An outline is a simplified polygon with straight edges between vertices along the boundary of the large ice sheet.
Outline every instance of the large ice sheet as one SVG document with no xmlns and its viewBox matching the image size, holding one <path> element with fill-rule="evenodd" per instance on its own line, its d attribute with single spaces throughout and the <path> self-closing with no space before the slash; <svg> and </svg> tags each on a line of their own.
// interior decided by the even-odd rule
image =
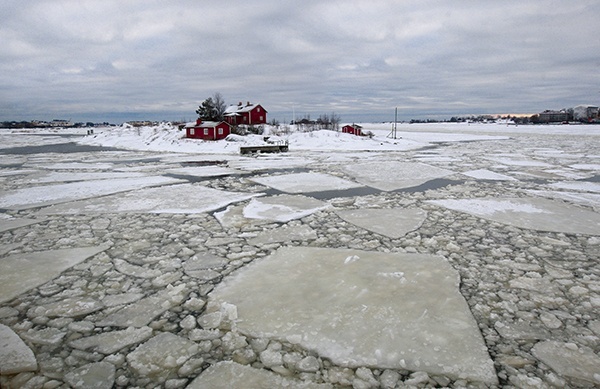
<svg viewBox="0 0 600 389">
<path fill-rule="evenodd" d="M 37 361 L 32 351 L 16 333 L 8 327 L 0 323 L 0 375 L 10 375 L 28 371 L 35 371 L 38 367 Z"/>
<path fill-rule="evenodd" d="M 245 158 L 239 160 L 229 161 L 228 165 L 230 167 L 247 171 L 267 170 L 276 169 L 286 169 L 304 167 L 315 161 L 306 158 L 288 157 L 259 156 L 252 159 Z"/>
<path fill-rule="evenodd" d="M 33 183 L 43 183 L 68 182 L 98 180 L 124 178 L 134 178 L 145 177 L 145 174 L 132 172 L 133 173 L 113 172 L 50 172 L 33 177 L 29 177 L 28 180 Z"/>
<path fill-rule="evenodd" d="M 22 227 L 43 222 L 46 219 L 33 219 L 11 218 L 5 218 L 0 215 L 0 232 Z"/>
<path fill-rule="evenodd" d="M 464 175 L 477 179 L 483 180 L 504 181 L 513 181 L 517 179 L 506 175 L 493 172 L 486 169 L 479 169 L 477 170 L 473 170 L 461 173 Z"/>
<path fill-rule="evenodd" d="M 409 232 L 418 229 L 424 221 L 427 215 L 426 211 L 415 208 L 407 209 L 397 208 L 391 209 L 363 209 L 337 210 L 336 213 L 343 219 L 348 222 L 376 233 L 395 239 L 399 238 L 405 235 Z"/>
<path fill-rule="evenodd" d="M 317 192 L 335 190 L 341 190 L 361 187 L 362 185 L 334 176 L 321 173 L 310 172 L 306 173 L 298 173 L 254 178 L 251 180 L 260 184 L 271 187 L 284 192 L 297 194 L 298 193 Z"/>
<path fill-rule="evenodd" d="M 330 205 L 321 201 L 311 198 L 299 195 L 279 195 L 267 197 L 255 198 L 243 209 L 243 216 L 247 218 L 268 220 L 280 222 L 286 222 L 304 217 L 316 212 L 329 208 Z"/>
<path fill-rule="evenodd" d="M 420 254 L 398 254 L 339 249 L 286 247 L 263 259 L 256 261 L 224 280 L 210 295 L 210 304 L 214 306 L 236 306 L 238 320 L 235 324 L 237 330 L 250 336 L 283 339 L 313 350 L 337 364 L 350 367 L 365 366 L 423 371 L 492 384 L 497 382 L 496 374 L 476 322 L 459 290 L 459 275 L 442 257 Z"/>
<path fill-rule="evenodd" d="M 55 204 L 127 191 L 153 186 L 158 186 L 176 183 L 182 181 L 172 178 L 157 176 L 135 178 L 136 177 L 78 182 L 37 186 L 8 191 L 0 196 L 0 208 L 17 209 L 24 209 Z"/>
<path fill-rule="evenodd" d="M 229 361 L 225 361 L 214 364 L 208 368 L 199 376 L 191 382 L 187 389 L 203 389 L 207 388 L 214 389 L 247 388 L 278 388 L 301 389 L 321 389 L 331 388 L 331 384 L 320 384 L 309 382 L 305 382 L 283 377 L 270 371 L 254 368 Z"/>
<path fill-rule="evenodd" d="M 0 259 L 0 303 L 8 301 L 32 288 L 39 286 L 51 280 L 56 277 L 63 271 L 109 248 L 108 244 L 103 246 L 63 249 L 29 253 L 11 255 Z"/>
<path fill-rule="evenodd" d="M 549 191 L 527 190 L 527 193 L 538 196 L 543 197 L 554 199 L 560 199 L 568 201 L 574 203 L 593 207 L 597 210 L 600 210 L 600 194 L 598 193 L 569 192 L 563 191 Z"/>
<path fill-rule="evenodd" d="M 354 177 L 358 182 L 371 187 L 385 191 L 389 191 L 417 186 L 433 179 L 440 178 L 453 174 L 450 170 L 444 169 L 421 163 L 404 162 L 394 161 L 374 161 L 365 163 L 353 163 L 342 168 L 346 173 Z"/>
<path fill-rule="evenodd" d="M 40 214 L 73 214 L 92 213 L 121 212 L 144 213 L 200 213 L 212 211 L 226 206 L 231 203 L 247 200 L 258 195 L 245 193 L 223 191 L 195 184 L 181 184 L 158 187 L 160 188 L 148 188 L 104 197 L 57 205 L 41 210 Z"/>
<path fill-rule="evenodd" d="M 201 177 L 214 177 L 225 176 L 235 174 L 239 174 L 240 172 L 233 169 L 228 168 L 220 166 L 189 166 L 187 167 L 175 168 L 166 170 L 165 173 L 170 174 L 187 175 Z"/>
<path fill-rule="evenodd" d="M 477 199 L 456 199 L 430 200 L 429 202 L 447 208 L 481 217 L 490 220 L 522 228 L 544 231 L 598 235 L 600 231 L 600 214 L 577 207 L 550 200 L 539 198 L 479 198 Z"/>
</svg>

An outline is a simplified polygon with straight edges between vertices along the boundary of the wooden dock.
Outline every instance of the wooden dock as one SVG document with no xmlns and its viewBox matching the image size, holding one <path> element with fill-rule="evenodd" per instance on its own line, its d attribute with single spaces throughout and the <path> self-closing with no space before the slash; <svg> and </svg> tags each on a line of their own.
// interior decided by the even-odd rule
<svg viewBox="0 0 600 389">
<path fill-rule="evenodd" d="M 255 146 L 240 146 L 240 154 L 261 153 L 271 153 L 288 152 L 289 148 L 288 142 L 283 142 L 281 143 L 274 144 Z"/>
</svg>

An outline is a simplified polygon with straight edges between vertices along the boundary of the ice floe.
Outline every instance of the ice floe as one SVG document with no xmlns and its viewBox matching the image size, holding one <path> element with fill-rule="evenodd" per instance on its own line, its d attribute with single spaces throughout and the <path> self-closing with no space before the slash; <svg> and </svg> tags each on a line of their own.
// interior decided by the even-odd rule
<svg viewBox="0 0 600 389">
<path fill-rule="evenodd" d="M 409 232 L 418 229 L 424 221 L 427 215 L 426 211 L 416 208 L 395 208 L 393 209 L 364 209 L 336 210 L 336 214 L 346 221 L 353 224 L 379 234 L 395 239 L 404 236 Z"/>
<path fill-rule="evenodd" d="M 574 206 L 567 205 L 556 201 L 538 198 L 478 198 L 476 199 L 457 199 L 431 200 L 427 202 L 444 207 L 517 227 L 536 230 L 597 235 L 600 234 L 600 214 Z"/>
<path fill-rule="evenodd" d="M 34 353 L 16 333 L 6 325 L 0 324 L 0 375 L 8 375 L 37 370 L 38 366 Z"/>
<path fill-rule="evenodd" d="M 600 357 L 591 350 L 578 347 L 575 343 L 566 343 L 548 340 L 537 344 L 532 348 L 532 353 L 560 375 L 573 378 L 583 387 L 590 387 L 600 385 Z"/>
<path fill-rule="evenodd" d="M 34 219 L 27 219 L 7 217 L 2 217 L 0 214 L 0 232 L 8 231 L 14 229 L 42 222 L 46 220 L 44 218 Z"/>
<path fill-rule="evenodd" d="M 91 247 L 63 249 L 17 254 L 11 255 L 0 259 L 0 303 L 7 301 L 15 297 L 28 290 L 41 285 L 51 280 L 56 277 L 63 271 L 107 249 L 110 245 L 103 245 Z"/>
<path fill-rule="evenodd" d="M 159 188 L 149 188 L 102 197 L 57 205 L 41 210 L 39 214 L 72 214 L 118 212 L 153 213 L 204 213 L 224 207 L 231 203 L 247 200 L 259 194 L 222 191 L 197 184 L 180 184 L 176 185 L 163 186 Z"/>
<path fill-rule="evenodd" d="M 98 180 L 37 186 L 12 190 L 6 192 L 0 196 L 0 208 L 17 209 L 24 209 L 37 207 L 106 195 L 147 187 L 164 185 L 176 183 L 182 181 L 172 178 L 157 176 L 151 176 L 149 177 L 136 177 L 117 179 Z"/>
<path fill-rule="evenodd" d="M 504 181 L 510 181 L 515 180 L 515 178 L 502 174 L 496 173 L 486 169 L 479 169 L 477 170 L 473 170 L 461 173 L 461 174 L 477 179 L 483 180 Z"/>
<path fill-rule="evenodd" d="M 283 192 L 297 194 L 301 193 L 316 192 L 336 190 L 342 190 L 360 187 L 363 185 L 327 174 L 310 172 L 308 173 L 301 173 L 278 175 L 254 178 L 251 180 L 260 184 L 274 188 Z"/>
<path fill-rule="evenodd" d="M 412 370 L 465 378 L 490 384 L 497 383 L 495 371 L 478 327 L 458 289 L 459 275 L 442 257 L 416 254 L 391 254 L 342 249 L 286 247 L 263 259 L 256 261 L 223 281 L 210 295 L 210 304 L 214 306 L 234 306 L 237 310 L 233 316 L 236 330 L 252 336 L 283 339 L 310 349 L 342 366 L 369 366 Z"/>
<path fill-rule="evenodd" d="M 267 370 L 254 368 L 229 361 L 216 363 L 208 368 L 188 385 L 186 389 L 200 389 L 209 388 L 213 389 L 248 388 L 279 388 L 302 389 L 322 389 L 333 388 L 328 384 L 319 384 L 311 382 L 305 382 L 289 378 L 282 377 L 282 376 Z"/>
<path fill-rule="evenodd" d="M 342 170 L 349 175 L 353 177 L 359 182 L 365 185 L 385 191 L 389 191 L 417 186 L 434 179 L 444 177 L 453 174 L 454 172 L 444 169 L 421 163 L 393 161 L 373 161 L 371 162 L 363 162 L 351 164 L 343 167 Z"/>
<path fill-rule="evenodd" d="M 280 222 L 286 222 L 304 217 L 316 212 L 329 208 L 329 204 L 309 197 L 298 195 L 279 195 L 266 197 L 253 198 L 248 205 L 244 207 L 243 212 L 244 217 L 252 219 L 262 219 Z"/>
</svg>

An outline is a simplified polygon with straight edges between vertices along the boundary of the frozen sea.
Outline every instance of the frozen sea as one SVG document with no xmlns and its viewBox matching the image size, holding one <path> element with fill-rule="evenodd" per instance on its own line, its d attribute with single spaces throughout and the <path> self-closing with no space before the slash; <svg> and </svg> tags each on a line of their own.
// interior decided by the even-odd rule
<svg viewBox="0 0 600 389">
<path fill-rule="evenodd" d="M 239 156 L 240 145 L 265 143 L 263 136 L 234 137 L 217 143 L 183 139 L 181 131 L 167 123 L 156 126 L 98 128 L 92 136 L 76 129 L 0 130 L 0 387 L 5 388 L 102 388 L 125 387 L 154 388 L 364 388 L 445 387 L 592 388 L 600 385 L 600 125 L 518 126 L 502 124 L 400 124 L 395 137 L 390 137 L 390 124 L 363 124 L 373 138 L 323 131 L 301 133 L 268 126 L 269 139 L 289 141 L 288 153 Z"/>
</svg>

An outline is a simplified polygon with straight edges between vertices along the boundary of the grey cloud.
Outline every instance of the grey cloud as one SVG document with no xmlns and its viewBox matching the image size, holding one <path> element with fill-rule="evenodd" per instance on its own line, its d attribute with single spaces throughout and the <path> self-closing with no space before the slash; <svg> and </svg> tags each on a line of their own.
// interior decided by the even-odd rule
<svg viewBox="0 0 600 389">
<path fill-rule="evenodd" d="M 600 51 L 597 1 L 590 0 L 573 3 L 470 1 L 318 1 L 286 2 L 266 0 L 248 2 L 226 1 L 127 2 L 115 1 L 5 1 L 0 7 L 0 120 L 32 119 L 33 113 L 43 119 L 66 113 L 92 112 L 115 117 L 115 113 L 145 115 L 150 118 L 175 119 L 192 116 L 198 102 L 219 90 L 230 104 L 240 100 L 260 101 L 272 115 L 290 118 L 292 111 L 317 114 L 334 110 L 349 122 L 359 115 L 385 115 L 398 105 L 407 119 L 433 113 L 522 112 L 600 102 L 599 82 Z"/>
</svg>

